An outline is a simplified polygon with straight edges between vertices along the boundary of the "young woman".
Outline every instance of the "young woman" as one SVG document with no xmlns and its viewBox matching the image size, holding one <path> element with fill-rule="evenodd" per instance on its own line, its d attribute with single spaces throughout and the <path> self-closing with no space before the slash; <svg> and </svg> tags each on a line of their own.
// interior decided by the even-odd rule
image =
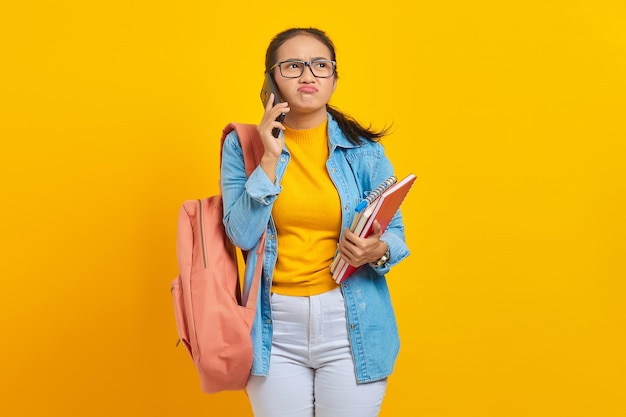
<svg viewBox="0 0 626 417">
<path fill-rule="evenodd" d="M 385 277 L 390 268 L 408 256 L 401 214 L 396 215 L 385 232 L 376 223 L 373 235 L 363 240 L 348 230 L 358 201 L 395 172 L 378 140 L 387 132 L 368 129 L 328 104 L 337 86 L 338 75 L 334 45 L 324 32 L 313 28 L 293 28 L 280 33 L 271 41 L 266 54 L 265 69 L 275 82 L 282 102 L 274 105 L 270 96 L 258 129 L 265 151 L 260 164 L 248 179 L 245 173 L 241 148 L 234 130 L 225 140 L 221 173 L 225 227 L 233 243 L 246 250 L 254 249 L 262 233 L 266 232 L 265 259 L 257 311 L 252 332 L 254 359 L 247 390 L 255 417 L 365 417 L 378 415 L 399 348 L 396 322 Z M 363 266 L 340 285 L 334 282 L 329 267 L 337 250 L 350 265 Z M 282 112 L 286 114 L 283 124 L 275 120 Z M 271 134 L 275 127 L 281 131 L 277 138 Z"/>
</svg>

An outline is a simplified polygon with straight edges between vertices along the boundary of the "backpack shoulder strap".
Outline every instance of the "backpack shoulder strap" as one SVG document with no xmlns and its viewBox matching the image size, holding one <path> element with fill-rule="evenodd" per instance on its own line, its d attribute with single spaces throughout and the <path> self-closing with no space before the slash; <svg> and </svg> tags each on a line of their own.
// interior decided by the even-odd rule
<svg viewBox="0 0 626 417">
<path fill-rule="evenodd" d="M 264 151 L 263 144 L 256 128 L 256 125 L 252 124 L 239 123 L 231 122 L 224 127 L 222 134 L 220 150 L 220 156 L 223 144 L 226 137 L 231 131 L 236 130 L 243 152 L 246 174 L 248 178 L 260 162 Z"/>
<path fill-rule="evenodd" d="M 264 147 L 262 141 L 254 124 L 248 124 L 231 122 L 225 126 L 222 133 L 220 151 L 220 162 L 224 141 L 227 135 L 234 130 L 236 130 L 242 148 L 246 174 L 249 177 L 259 164 L 264 152 Z M 256 306 L 259 290 L 262 272 L 265 244 L 265 238 L 266 232 L 264 231 L 259 241 L 256 252 L 257 258 L 251 283 L 245 283 L 244 290 L 242 296 L 242 306 L 251 311 L 256 311 Z M 244 252 L 244 258 L 247 262 L 247 252 Z M 248 324 L 252 327 L 252 322 Z"/>
</svg>

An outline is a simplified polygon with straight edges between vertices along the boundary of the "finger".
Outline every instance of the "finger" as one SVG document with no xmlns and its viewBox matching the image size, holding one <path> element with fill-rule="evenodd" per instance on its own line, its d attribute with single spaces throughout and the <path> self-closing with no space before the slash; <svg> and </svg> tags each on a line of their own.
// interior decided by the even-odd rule
<svg viewBox="0 0 626 417">
<path fill-rule="evenodd" d="M 353 265 L 354 261 L 354 257 L 353 254 L 352 254 L 344 248 L 344 249 L 340 251 L 340 255 L 342 259 L 346 262 L 351 265 Z"/>
<path fill-rule="evenodd" d="M 382 228 L 380 224 L 377 220 L 374 220 L 372 232 L 369 237 L 375 238 L 378 239 L 382 233 Z"/>
<path fill-rule="evenodd" d="M 290 109 L 287 102 L 283 102 L 276 104 L 273 109 L 273 112 L 275 112 L 277 118 L 280 114 L 284 113 L 286 114 L 287 113 L 291 110 Z"/>
<path fill-rule="evenodd" d="M 355 247 L 351 245 L 345 244 L 347 245 L 341 245 L 340 248 L 340 253 L 343 257 L 348 258 L 354 258 L 356 254 Z"/>
<path fill-rule="evenodd" d="M 346 228 L 344 232 L 344 239 L 348 242 L 353 245 L 357 245 L 359 240 L 360 239 L 358 235 Z"/>
<path fill-rule="evenodd" d="M 269 98 L 265 106 L 265 110 L 267 114 L 272 114 L 274 118 L 278 117 L 278 114 L 283 113 L 287 113 L 289 110 L 287 101 L 274 104 L 274 99 L 273 101 L 274 94 L 272 93 Z"/>
<path fill-rule="evenodd" d="M 346 261 L 354 256 L 354 245 L 348 241 L 344 239 L 342 239 L 342 240 L 338 245 L 338 249 L 340 256 L 346 260 Z"/>
</svg>

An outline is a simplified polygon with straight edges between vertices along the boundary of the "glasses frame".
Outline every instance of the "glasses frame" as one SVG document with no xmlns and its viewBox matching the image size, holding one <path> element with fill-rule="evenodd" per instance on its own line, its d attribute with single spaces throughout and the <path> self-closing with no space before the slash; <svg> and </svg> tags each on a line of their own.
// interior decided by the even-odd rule
<svg viewBox="0 0 626 417">
<path fill-rule="evenodd" d="M 278 62 L 271 67 L 268 72 L 272 72 L 274 69 L 278 68 L 281 76 L 284 78 L 290 78 L 288 79 L 298 78 L 302 76 L 307 66 L 308 66 L 313 76 L 317 78 L 329 78 L 334 76 L 336 72 L 336 60 L 317 59 L 319 60 L 308 61 L 296 60 L 292 59 Z M 281 65 L 285 63 L 298 63 L 303 64 L 302 71 L 298 76 L 285 76 L 282 72 Z M 312 67 L 312 63 L 320 63 L 320 62 L 332 64 L 332 73 L 327 76 L 320 76 L 316 75 Z"/>
</svg>

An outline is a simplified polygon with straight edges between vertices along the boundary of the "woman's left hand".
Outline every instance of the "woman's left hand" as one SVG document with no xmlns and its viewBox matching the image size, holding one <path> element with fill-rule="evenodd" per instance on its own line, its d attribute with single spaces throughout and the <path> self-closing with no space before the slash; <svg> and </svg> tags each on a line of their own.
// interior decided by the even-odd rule
<svg viewBox="0 0 626 417">
<path fill-rule="evenodd" d="M 351 265 L 356 267 L 379 260 L 387 252 L 387 244 L 379 239 L 383 233 L 379 222 L 374 220 L 372 233 L 366 238 L 361 238 L 350 230 L 346 229 L 342 238 L 338 245 L 338 249 L 341 256 L 345 261 Z"/>
</svg>

